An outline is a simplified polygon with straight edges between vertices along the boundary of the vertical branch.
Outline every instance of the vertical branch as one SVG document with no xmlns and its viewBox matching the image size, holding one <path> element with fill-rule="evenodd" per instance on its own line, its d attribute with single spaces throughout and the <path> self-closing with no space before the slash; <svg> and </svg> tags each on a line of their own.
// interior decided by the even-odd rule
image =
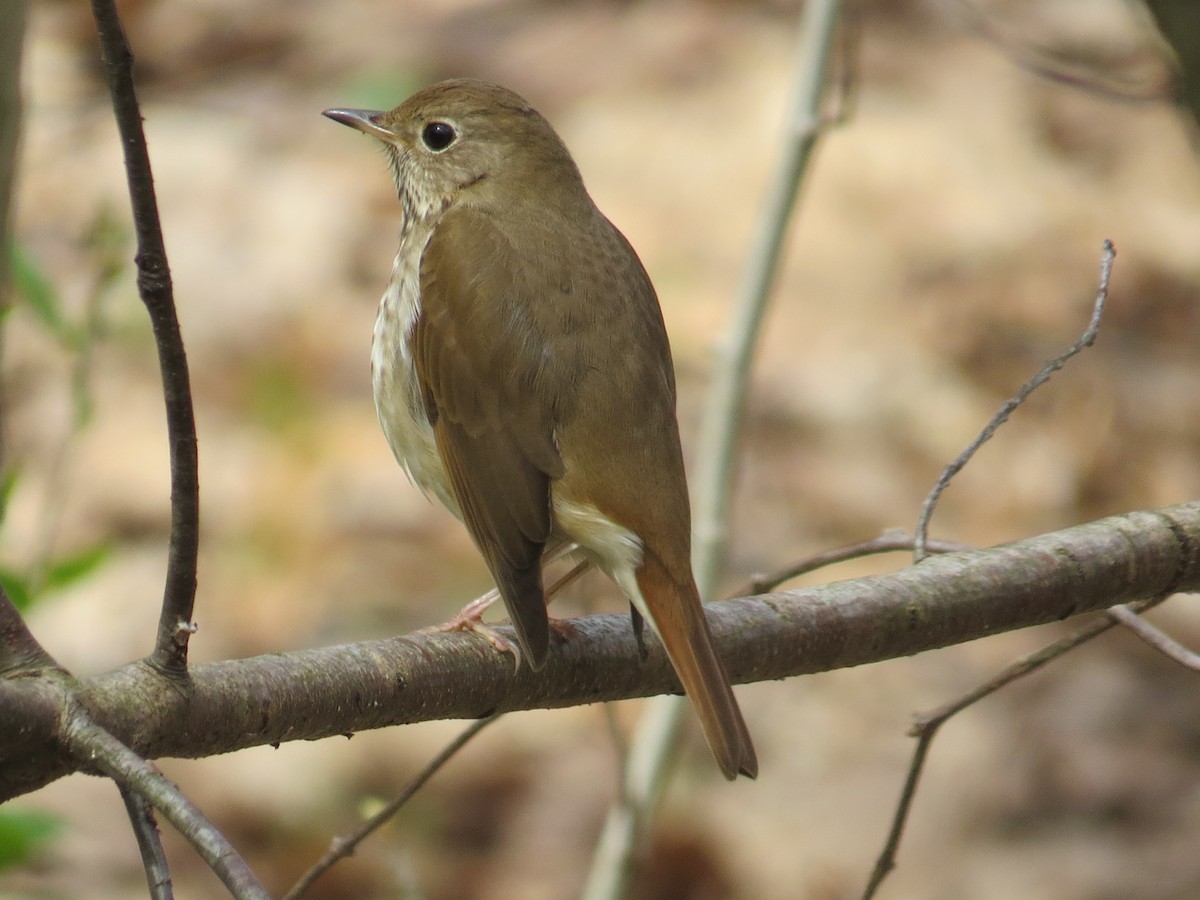
<svg viewBox="0 0 1200 900">
<path fill-rule="evenodd" d="M 168 864 L 152 806 L 145 797 L 124 785 L 118 786 L 139 847 L 151 900 L 173 900 L 174 894 Z"/>
<path fill-rule="evenodd" d="M 132 73 L 133 58 L 113 0 L 91 0 L 122 145 L 137 240 L 137 285 L 150 318 L 159 358 L 166 407 L 171 471 L 171 528 L 164 595 L 155 646 L 149 662 L 165 674 L 181 677 L 186 674 L 188 638 L 193 631 L 192 614 L 195 593 L 199 532 L 199 506 L 197 442 L 186 357 L 174 304 L 171 279 L 160 224 L 153 180 Z"/>
<path fill-rule="evenodd" d="M 822 100 L 825 94 L 840 5 L 836 0 L 806 3 L 795 64 L 796 78 L 792 93 L 793 118 L 788 124 L 781 153 L 767 190 L 766 201 L 739 288 L 733 322 L 717 349 L 714 379 L 709 393 L 699 446 L 695 491 L 696 498 L 694 568 L 700 595 L 711 601 L 727 559 L 730 505 L 752 361 L 802 180 L 821 131 Z"/>
<path fill-rule="evenodd" d="M 791 107 L 794 116 L 788 124 L 781 153 L 767 191 L 767 199 L 740 286 L 733 323 L 718 350 L 717 366 L 705 413 L 695 484 L 696 505 L 693 565 L 701 598 L 711 599 L 726 561 L 729 511 L 739 435 L 744 413 L 751 364 L 801 182 L 820 132 L 822 107 L 840 10 L 839 0 L 813 0 L 805 5 L 797 49 Z M 625 895 L 634 853 L 664 787 L 686 704 L 682 697 L 661 697 L 651 700 L 631 744 L 622 793 L 626 802 L 611 809 L 595 853 L 584 894 L 585 900 L 609 900 Z"/>
<path fill-rule="evenodd" d="M 15 181 L 21 116 L 20 74 L 27 5 L 26 0 L 9 0 L 0 4 L 0 315 L 9 305 L 10 211 Z M 0 465 L 4 461 L 3 442 L 3 408 L 0 406 Z"/>
</svg>

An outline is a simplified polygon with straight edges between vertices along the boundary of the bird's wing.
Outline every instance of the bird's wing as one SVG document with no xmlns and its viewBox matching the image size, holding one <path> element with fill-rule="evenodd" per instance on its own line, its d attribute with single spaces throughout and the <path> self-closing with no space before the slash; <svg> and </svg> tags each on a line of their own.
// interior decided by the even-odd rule
<svg viewBox="0 0 1200 900">
<path fill-rule="evenodd" d="M 437 447 L 468 528 L 492 572 L 526 654 L 534 668 L 542 666 L 548 647 L 548 625 L 541 579 L 541 556 L 552 530 L 550 480 L 563 475 L 563 463 L 554 441 L 553 354 L 539 333 L 538 316 L 530 307 L 545 300 L 532 294 L 527 270 L 509 240 L 483 214 L 469 209 L 451 209 L 443 215 L 425 249 L 420 268 L 421 310 L 413 331 L 413 358 L 429 420 L 433 424 Z"/>
</svg>

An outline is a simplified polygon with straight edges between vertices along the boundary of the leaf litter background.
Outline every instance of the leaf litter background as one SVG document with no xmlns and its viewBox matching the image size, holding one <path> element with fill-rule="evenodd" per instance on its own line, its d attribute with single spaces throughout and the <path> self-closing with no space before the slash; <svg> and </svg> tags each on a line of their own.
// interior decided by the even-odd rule
<svg viewBox="0 0 1200 900">
<path fill-rule="evenodd" d="M 375 308 L 394 250 L 399 217 L 381 155 L 365 139 L 318 116 L 330 105 L 386 107 L 440 77 L 471 75 L 502 81 L 528 96 L 562 132 L 599 204 L 636 245 L 657 284 L 676 353 L 685 444 L 693 446 L 713 345 L 724 324 L 782 126 L 797 15 L 793 3 L 238 3 L 231 0 L 129 0 L 125 5 L 198 411 L 204 511 L 195 659 L 218 659 L 393 634 L 443 620 L 489 583 L 461 526 L 407 483 L 376 430 L 366 355 Z M 877 3 L 864 6 L 856 98 L 846 126 L 828 133 L 810 175 L 758 359 L 737 497 L 733 581 L 817 550 L 911 524 L 929 484 L 1007 395 L 1083 329 L 1094 292 L 1101 240 L 1112 237 L 1119 251 L 1109 313 L 1098 343 L 1022 410 L 949 490 L 934 521 L 935 535 L 988 545 L 1112 513 L 1200 496 L 1199 176 L 1189 129 L 1165 103 L 1120 104 L 1036 78 L 957 26 L 947 5 Z M 82 430 L 72 427 L 71 371 L 77 362 L 24 307 L 10 316 L 3 366 L 6 453 L 21 471 L 0 551 L 7 567 L 34 566 L 50 533 L 56 555 L 112 541 L 105 566 L 37 607 L 31 624 L 50 651 L 75 672 L 100 671 L 148 651 L 160 594 L 168 523 L 166 446 L 152 340 L 129 276 L 97 292 L 107 256 L 88 235 L 128 227 L 121 162 L 85 4 L 35 3 L 26 54 L 27 122 L 17 195 L 17 239 L 52 281 L 69 316 L 98 323 L 85 379 L 95 410 Z M 1128 635 L 1113 634 L 953 721 L 939 736 L 887 898 L 1182 898 L 1200 895 L 1200 684 Z M 1069 624 L 846 672 L 739 689 L 763 762 L 758 783 L 723 784 L 692 728 L 636 897 L 837 899 L 857 895 L 884 835 L 909 755 L 909 714 L 956 696 Z M 386 831 L 319 884 L 312 897 L 561 898 L 577 893 L 618 772 L 602 709 L 513 714 L 475 742 Z M 390 797 L 460 725 L 433 724 L 163 766 L 239 846 L 274 891 L 280 891 L 377 797 Z M 19 803 L 65 815 L 70 825 L 34 866 L 0 878 L 0 897 L 144 897 L 144 880 L 116 791 L 101 780 L 73 776 Z M 1113 0 L 990 3 L 988 9 L 1022 38 L 1069 49 L 1105 73 L 1161 78 L 1153 35 L 1135 7 Z M 220 886 L 167 831 L 179 896 L 218 896 Z M 620 605 L 598 578 L 560 602 L 559 616 Z M 1155 616 L 1185 641 L 1200 642 L 1200 622 L 1186 599 Z M 615 709 L 623 729 L 636 722 L 637 703 Z M 847 577 L 873 570 L 863 563 L 821 577 Z"/>
</svg>

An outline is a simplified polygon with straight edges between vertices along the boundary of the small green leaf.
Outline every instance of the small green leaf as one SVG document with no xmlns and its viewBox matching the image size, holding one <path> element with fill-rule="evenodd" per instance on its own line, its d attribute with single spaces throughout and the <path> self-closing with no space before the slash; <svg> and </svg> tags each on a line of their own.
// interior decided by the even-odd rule
<svg viewBox="0 0 1200 900">
<path fill-rule="evenodd" d="M 26 578 L 6 567 L 0 567 L 0 585 L 19 612 L 27 611 L 34 603 L 36 598 Z"/>
<path fill-rule="evenodd" d="M 17 292 L 48 329 L 67 344 L 73 340 L 73 330 L 63 317 L 59 297 L 53 285 L 36 263 L 15 241 L 10 246 L 11 277 Z"/>
<path fill-rule="evenodd" d="M 0 871 L 29 861 L 40 847 L 58 835 L 64 823 L 59 817 L 33 811 L 13 810 L 0 810 Z"/>
<path fill-rule="evenodd" d="M 0 526 L 5 521 L 11 500 L 12 495 L 18 482 L 19 474 L 17 468 L 10 468 L 0 476 Z"/>
<path fill-rule="evenodd" d="M 107 543 L 100 543 L 75 554 L 52 561 L 48 565 L 41 586 L 43 590 L 59 589 L 72 585 L 93 572 L 107 560 L 111 552 L 111 546 Z"/>
</svg>

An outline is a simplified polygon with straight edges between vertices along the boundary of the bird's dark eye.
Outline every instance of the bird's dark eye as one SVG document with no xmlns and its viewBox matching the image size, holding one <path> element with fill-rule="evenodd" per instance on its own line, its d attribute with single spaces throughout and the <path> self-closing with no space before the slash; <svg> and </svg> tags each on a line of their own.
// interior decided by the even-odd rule
<svg viewBox="0 0 1200 900">
<path fill-rule="evenodd" d="M 424 128 L 422 134 L 422 139 L 425 145 L 431 150 L 437 152 L 443 151 L 455 141 L 457 134 L 453 126 L 445 122 L 435 121 L 427 124 Z"/>
</svg>

